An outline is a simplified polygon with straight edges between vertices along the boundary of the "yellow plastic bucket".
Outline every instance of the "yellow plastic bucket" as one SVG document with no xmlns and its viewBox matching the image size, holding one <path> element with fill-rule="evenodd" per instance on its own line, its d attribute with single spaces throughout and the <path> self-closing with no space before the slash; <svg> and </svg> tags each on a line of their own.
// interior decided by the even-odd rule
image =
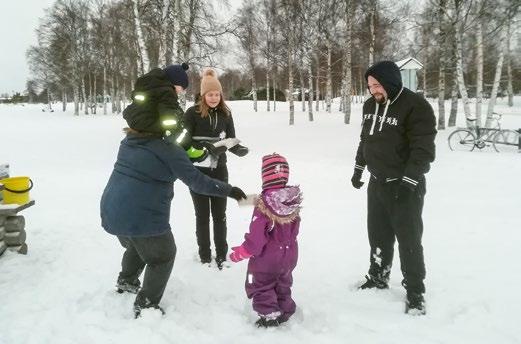
<svg viewBox="0 0 521 344">
<path fill-rule="evenodd" d="M 3 204 L 18 204 L 22 205 L 29 202 L 29 192 L 32 188 L 33 184 L 32 180 L 28 177 L 14 177 L 10 178 L 0 179 L 0 184 L 3 184 L 4 187 L 2 191 L 3 200 Z"/>
</svg>

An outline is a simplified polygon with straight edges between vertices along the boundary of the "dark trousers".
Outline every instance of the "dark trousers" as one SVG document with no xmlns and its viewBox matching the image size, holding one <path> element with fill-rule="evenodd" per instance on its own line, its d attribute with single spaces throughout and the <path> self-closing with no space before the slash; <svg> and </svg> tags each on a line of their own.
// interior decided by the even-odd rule
<svg viewBox="0 0 521 344">
<path fill-rule="evenodd" d="M 153 304 L 159 304 L 165 289 L 173 267 L 176 253 L 176 246 L 171 230 L 166 233 L 161 235 L 148 237 L 132 237 L 118 236 L 119 241 L 125 249 L 121 263 L 122 269 L 119 275 L 120 278 L 129 281 L 134 281 L 138 279 L 144 268 L 145 272 L 142 287 L 137 297 L 146 297 Z"/>
<path fill-rule="evenodd" d="M 196 231 L 197 241 L 199 248 L 199 255 L 201 259 L 210 259 L 211 255 L 210 242 L 210 212 L 213 220 L 213 236 L 216 252 L 217 259 L 225 260 L 228 251 L 227 236 L 226 214 L 227 198 L 202 195 L 191 191 L 191 194 L 194 206 L 196 219 Z M 204 168 L 200 168 L 201 171 L 210 177 L 226 182 L 228 182 L 228 171 L 226 165 L 221 165 L 214 169 Z"/>
<path fill-rule="evenodd" d="M 371 176 L 368 188 L 368 235 L 370 246 L 370 264 L 369 275 L 384 280 L 388 280 L 393 258 L 395 238 L 398 242 L 401 268 L 404 279 L 402 283 L 408 291 L 420 293 L 425 292 L 424 280 L 426 275 L 422 243 L 423 223 L 421 217 L 426 187 L 424 179 L 420 181 L 414 193 L 403 199 L 396 200 L 395 195 L 401 181 L 386 182 L 380 182 Z"/>
</svg>

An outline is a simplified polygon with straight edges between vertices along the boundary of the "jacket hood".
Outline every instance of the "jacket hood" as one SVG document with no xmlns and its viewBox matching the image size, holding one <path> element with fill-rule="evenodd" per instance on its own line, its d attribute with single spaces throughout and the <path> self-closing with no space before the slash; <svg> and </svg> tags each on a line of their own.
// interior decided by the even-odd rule
<svg viewBox="0 0 521 344">
<path fill-rule="evenodd" d="M 299 186 L 288 186 L 283 188 L 268 189 L 263 191 L 256 201 L 256 205 L 262 213 L 263 213 L 276 223 L 289 223 L 298 218 L 301 207 L 302 197 L 302 193 Z"/>
<path fill-rule="evenodd" d="M 392 101 L 398 94 L 403 86 L 400 70 L 398 66 L 392 61 L 380 61 L 371 66 L 366 72 L 365 75 L 366 82 L 369 75 L 373 77 L 381 84 L 388 94 L 388 98 Z"/>
<path fill-rule="evenodd" d="M 134 91 L 135 92 L 150 90 L 150 89 L 162 87 L 173 87 L 172 83 L 168 79 L 166 74 L 161 68 L 154 68 L 149 72 L 138 78 L 135 84 Z"/>
</svg>

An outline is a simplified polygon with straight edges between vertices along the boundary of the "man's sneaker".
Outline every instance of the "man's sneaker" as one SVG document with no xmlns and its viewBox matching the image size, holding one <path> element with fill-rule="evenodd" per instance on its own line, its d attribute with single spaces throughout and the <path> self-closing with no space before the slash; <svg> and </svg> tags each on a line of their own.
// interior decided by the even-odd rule
<svg viewBox="0 0 521 344">
<path fill-rule="evenodd" d="M 255 323 L 255 325 L 259 328 L 278 327 L 280 324 L 278 318 L 272 319 L 268 319 L 264 317 L 260 317 Z"/>
<path fill-rule="evenodd" d="M 118 278 L 116 285 L 117 292 L 120 293 L 128 292 L 130 293 L 137 294 L 140 288 L 140 282 L 137 278 L 134 282 L 130 282 L 122 278 Z"/>
<path fill-rule="evenodd" d="M 373 288 L 382 289 L 388 289 L 388 287 L 389 287 L 387 282 L 375 277 L 366 275 L 366 277 L 365 275 L 366 281 L 357 288 L 361 290 L 368 289 L 375 289 Z"/>
<path fill-rule="evenodd" d="M 407 292 L 407 298 L 405 304 L 405 312 L 406 314 L 415 315 L 425 315 L 426 313 L 425 301 L 423 295 L 420 293 L 411 292 Z"/>
<path fill-rule="evenodd" d="M 134 303 L 134 314 L 136 319 L 141 316 L 141 313 L 143 309 L 155 309 L 160 311 L 163 316 L 165 312 L 158 304 L 152 303 L 148 298 L 141 296 L 143 295 L 138 294 Z"/>
</svg>

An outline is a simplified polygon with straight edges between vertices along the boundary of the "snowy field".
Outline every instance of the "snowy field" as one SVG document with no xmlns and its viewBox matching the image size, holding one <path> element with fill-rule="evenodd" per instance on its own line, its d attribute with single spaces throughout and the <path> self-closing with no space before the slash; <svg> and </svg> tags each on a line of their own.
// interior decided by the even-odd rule
<svg viewBox="0 0 521 344">
<path fill-rule="evenodd" d="M 256 317 L 244 292 L 246 261 L 220 271 L 198 264 L 193 208 L 188 189 L 180 182 L 176 183 L 171 221 L 178 249 L 174 270 L 162 301 L 167 314 L 162 318 L 151 312 L 134 321 L 132 309 L 134 295 L 115 293 L 114 287 L 123 250 L 115 238 L 105 233 L 100 226 L 99 200 L 113 166 L 125 123 L 120 115 L 73 116 L 69 111 L 43 112 L 40 105 L 0 105 L 0 162 L 10 162 L 12 176 L 29 175 L 36 185 L 30 193 L 37 205 L 24 211 L 29 252 L 26 256 L 8 252 L 0 257 L 0 344 L 119 343 L 213 343 L 401 343 L 521 343 L 519 320 L 521 279 L 517 254 L 521 240 L 521 153 L 495 153 L 492 148 L 474 152 L 453 152 L 448 149 L 447 138 L 452 129 L 440 132 L 437 138 L 437 157 L 428 176 L 424 213 L 424 244 L 427 272 L 427 316 L 414 317 L 403 314 L 405 292 L 400 283 L 399 259 L 395 257 L 390 289 L 382 291 L 357 291 L 355 286 L 367 272 L 369 251 L 366 233 L 366 191 L 353 189 L 350 182 L 360 130 L 361 104 L 354 104 L 352 124 L 346 126 L 336 104 L 332 115 L 321 111 L 311 123 L 297 102 L 295 126 L 288 126 L 287 106 L 279 102 L 277 113 L 266 113 L 264 101 L 259 103 L 259 113 L 253 113 L 251 101 L 230 102 L 238 136 L 251 151 L 244 159 L 229 154 L 230 182 L 251 193 L 260 191 L 260 163 L 262 154 L 277 152 L 287 157 L 291 168 L 290 183 L 300 184 L 305 195 L 300 238 L 300 259 L 294 274 L 294 295 L 298 308 L 297 314 L 285 325 L 275 329 L 257 329 L 252 324 Z M 240 243 L 248 226 L 252 209 L 239 207 L 230 201 L 228 213 L 230 247 Z M 505 113 L 503 127 L 521 128 L 521 98 L 516 98 L 516 106 L 509 109 L 501 99 L 495 111 Z M 460 110 L 459 125 L 465 123 Z"/>
</svg>

